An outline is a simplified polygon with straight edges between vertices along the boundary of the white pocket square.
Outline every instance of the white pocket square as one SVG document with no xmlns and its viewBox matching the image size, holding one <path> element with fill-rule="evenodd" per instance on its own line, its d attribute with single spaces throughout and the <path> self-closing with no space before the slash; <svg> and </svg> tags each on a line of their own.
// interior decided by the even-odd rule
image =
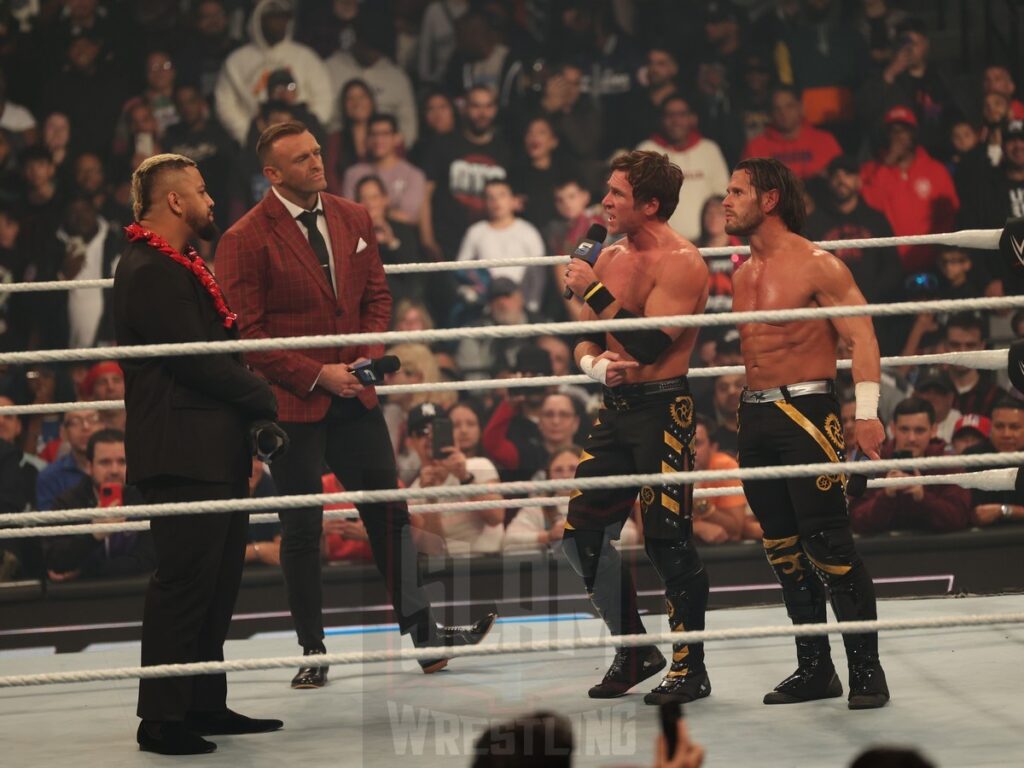
<svg viewBox="0 0 1024 768">
<path fill-rule="evenodd" d="M 360 237 L 358 241 L 356 249 L 356 253 L 360 253 L 368 247 L 367 242 Z"/>
</svg>

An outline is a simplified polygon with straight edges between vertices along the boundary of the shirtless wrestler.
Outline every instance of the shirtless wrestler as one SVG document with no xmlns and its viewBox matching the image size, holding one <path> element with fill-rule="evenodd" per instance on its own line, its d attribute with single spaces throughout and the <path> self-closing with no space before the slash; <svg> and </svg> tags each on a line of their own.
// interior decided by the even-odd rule
<svg viewBox="0 0 1024 768">
<path fill-rule="evenodd" d="M 606 319 L 703 313 L 708 294 L 708 271 L 696 248 L 666 224 L 677 205 L 682 171 L 660 153 L 635 151 L 615 159 L 603 202 L 610 231 L 626 237 L 603 251 L 594 268 L 577 258 L 567 266 L 566 283 L 585 303 L 581 319 Z M 581 370 L 604 385 L 604 403 L 585 442 L 576 477 L 584 478 L 631 473 L 669 473 L 693 468 L 694 407 L 686 376 L 697 329 L 662 328 L 642 331 L 591 334 L 578 340 L 574 356 Z M 664 583 L 670 627 L 674 631 L 703 630 L 709 588 L 707 575 L 692 541 L 692 485 L 669 485 L 572 492 L 562 551 L 582 578 L 595 606 L 613 634 L 637 634 L 645 632 L 638 610 L 635 586 L 610 540 L 617 539 L 639 491 L 647 553 Z M 711 693 L 701 644 L 676 643 L 669 672 L 645 699 L 646 703 L 688 702 Z M 588 692 L 592 698 L 614 698 L 664 668 L 667 662 L 654 645 L 635 648 L 619 648 L 605 677 Z"/>
<path fill-rule="evenodd" d="M 885 433 L 877 417 L 880 372 L 879 349 L 869 316 L 787 323 L 752 323 L 739 325 L 747 382 L 739 409 L 739 460 L 743 468 L 843 461 L 844 440 L 834 382 L 838 336 L 851 347 L 856 394 L 856 439 L 859 449 L 874 460 Z M 876 619 L 876 605 L 872 581 L 853 544 L 844 490 L 845 476 L 837 473 L 795 479 L 743 482 L 748 502 L 763 528 L 765 553 L 782 587 L 787 612 L 794 624 L 826 622 L 825 588 L 839 621 Z M 755 158 L 739 163 L 731 178 L 724 203 L 727 233 L 750 237 L 751 259 L 734 274 L 734 311 L 742 311 L 866 304 L 845 264 L 798 235 L 806 215 L 800 182 L 788 168 L 774 160 Z M 793 703 L 843 695 L 831 658 L 828 636 L 796 638 L 798 669 L 763 698 L 766 704 Z M 849 670 L 849 708 L 860 709 L 883 707 L 890 697 L 878 655 L 877 634 L 844 634 Z"/>
</svg>

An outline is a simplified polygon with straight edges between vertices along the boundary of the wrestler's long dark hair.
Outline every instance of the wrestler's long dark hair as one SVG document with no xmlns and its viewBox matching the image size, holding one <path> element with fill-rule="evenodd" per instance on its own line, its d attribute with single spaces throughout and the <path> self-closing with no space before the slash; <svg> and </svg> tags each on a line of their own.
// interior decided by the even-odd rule
<svg viewBox="0 0 1024 768">
<path fill-rule="evenodd" d="M 771 190 L 778 190 L 780 200 L 770 213 L 778 216 L 790 231 L 799 234 L 802 230 L 807 216 L 803 184 L 790 168 L 777 160 L 769 158 L 752 158 L 741 161 L 735 168 L 736 171 L 746 170 L 749 174 L 751 182 L 759 197 L 764 193 Z"/>
</svg>

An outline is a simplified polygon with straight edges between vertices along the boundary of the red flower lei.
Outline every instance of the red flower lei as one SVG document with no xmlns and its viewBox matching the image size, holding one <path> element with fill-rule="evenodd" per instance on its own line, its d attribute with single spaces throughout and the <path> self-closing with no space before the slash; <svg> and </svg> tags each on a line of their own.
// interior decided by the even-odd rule
<svg viewBox="0 0 1024 768">
<path fill-rule="evenodd" d="M 144 228 L 137 223 L 133 223 L 123 228 L 128 239 L 133 242 L 141 240 L 191 271 L 204 287 L 211 298 L 225 328 L 232 328 L 237 323 L 237 314 L 230 310 L 216 281 L 202 258 L 190 244 L 186 245 L 184 254 L 178 252 L 162 237 Z"/>
</svg>

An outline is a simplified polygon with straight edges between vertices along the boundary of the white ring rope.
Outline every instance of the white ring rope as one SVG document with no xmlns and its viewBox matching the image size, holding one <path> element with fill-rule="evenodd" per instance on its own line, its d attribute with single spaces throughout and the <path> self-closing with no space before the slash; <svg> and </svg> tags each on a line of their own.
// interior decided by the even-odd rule
<svg viewBox="0 0 1024 768">
<path fill-rule="evenodd" d="M 488 379 L 377 386 L 376 393 L 382 395 L 445 391 L 463 391 L 501 389 L 513 386 L 517 388 L 594 384 L 594 380 L 583 374 L 575 375 L 532 377 L 517 379 Z M 924 366 L 946 363 L 972 367 L 978 369 L 1001 370 L 1006 368 L 1008 352 L 1005 348 L 995 350 L 968 351 L 906 356 L 883 357 L 880 362 L 883 368 L 911 366 Z M 49 414 L 85 410 L 119 410 L 125 408 L 123 400 L 81 401 L 41 404 L 0 406 L 0 415 L 22 415 Z M 708 378 L 745 373 L 744 365 L 691 368 L 687 375 L 688 379 Z M 851 369 L 852 362 L 848 360 L 838 360 L 838 370 Z"/>
<path fill-rule="evenodd" d="M 472 339 L 498 339 L 553 335 L 571 335 L 599 331 L 625 331 L 658 328 L 688 328 L 752 323 L 790 322 L 847 317 L 888 316 L 927 313 L 951 313 L 981 310 L 1004 310 L 1024 307 L 1024 296 L 908 302 L 849 306 L 819 307 L 710 314 L 646 317 L 619 319 L 466 327 L 402 332 L 398 331 L 235 340 L 211 342 L 191 342 L 110 347 L 0 353 L 0 364 L 11 364 L 227 353 L 405 343 L 426 343 Z"/>
<path fill-rule="evenodd" d="M 92 521 L 105 518 L 148 518 L 192 514 L 279 510 L 328 504 L 406 501 L 427 497 L 434 500 L 460 498 L 493 494 L 499 486 L 505 493 L 559 492 L 574 489 L 585 490 L 685 484 L 733 479 L 750 480 L 783 479 L 821 475 L 834 476 L 844 473 L 873 474 L 894 470 L 964 469 L 1015 466 L 1024 465 L 1024 451 L 1016 452 L 836 463 L 827 462 L 767 467 L 756 467 L 664 473 L 615 475 L 602 477 L 510 482 L 497 486 L 493 484 L 473 484 L 424 488 L 394 489 L 208 501 L 184 502 L 116 507 L 6 513 L 0 514 L 0 525 L 25 525 Z"/>
<path fill-rule="evenodd" d="M 0 677 L 0 688 L 130 679 L 149 679 L 286 668 L 374 663 L 401 660 L 426 660 L 472 656 L 496 656 L 521 653 L 552 652 L 627 646 L 633 647 L 653 644 L 690 643 L 833 634 L 997 626 L 1024 623 L 1024 612 L 1012 613 L 933 617 L 897 620 L 876 620 L 680 632 L 667 632 L 633 635 L 602 635 L 597 637 L 552 639 L 524 642 L 494 643 L 457 647 L 427 647 L 301 656 L 258 658 L 227 661 L 97 669 Z"/>
<path fill-rule="evenodd" d="M 949 233 L 814 242 L 816 246 L 825 250 L 834 250 L 860 248 L 878 248 L 898 246 L 931 244 L 950 245 L 979 250 L 997 250 L 1003 230 L 965 230 Z M 551 266 L 568 263 L 571 257 L 567 255 L 512 258 L 481 261 L 457 261 L 425 262 L 396 265 L 384 265 L 384 274 L 398 274 L 491 269 L 512 266 Z M 113 286 L 113 278 L 100 279 L 13 283 L 0 285 L 0 293 L 55 291 L 94 288 L 109 288 Z M 702 256 L 707 257 L 738 255 L 747 255 L 750 251 L 749 246 L 727 246 L 698 249 Z"/>
<path fill-rule="evenodd" d="M 965 473 L 869 479 L 867 489 L 924 485 L 957 485 L 964 488 L 993 491 L 1012 490 L 1015 486 L 1017 468 Z M 148 520 L 130 522 L 77 524 L 15 528 L 0 528 L 0 539 L 41 537 L 65 535 L 105 534 L 126 531 L 142 531 L 151 528 Z M 487 501 L 451 502 L 440 504 L 409 504 L 410 512 L 421 513 L 454 514 L 469 511 L 558 505 L 567 503 L 568 496 L 550 496 L 546 497 L 525 497 Z M 746 495 L 743 486 L 736 486 L 694 489 L 693 497 L 697 499 Z M 250 516 L 250 524 L 278 523 L 279 513 L 258 513 Z M 324 519 L 352 519 L 356 511 L 348 510 L 324 510 Z M 493 485 L 494 491 L 500 491 L 503 485 Z"/>
</svg>

